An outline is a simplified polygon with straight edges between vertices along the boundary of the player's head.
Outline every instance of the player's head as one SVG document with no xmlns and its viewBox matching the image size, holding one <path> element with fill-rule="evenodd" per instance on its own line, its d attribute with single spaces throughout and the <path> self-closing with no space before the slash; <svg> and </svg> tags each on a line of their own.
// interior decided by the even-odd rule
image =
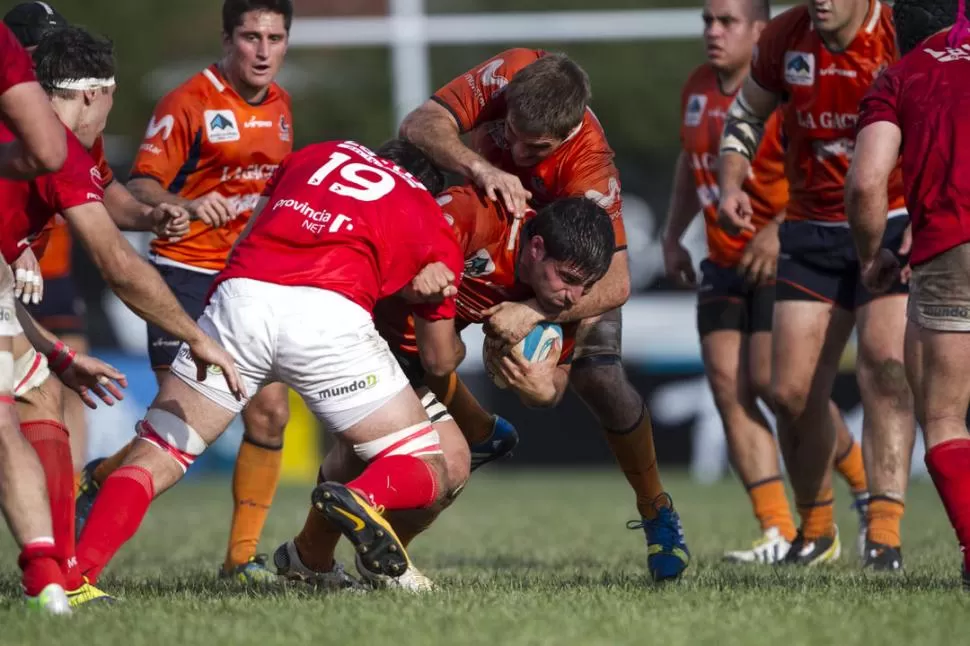
<svg viewBox="0 0 970 646">
<path fill-rule="evenodd" d="M 293 15 L 293 0 L 224 0 L 222 11 L 223 39 L 225 57 L 223 71 L 242 94 L 259 94 L 273 83 L 282 65 L 287 49 L 289 32 Z"/>
<path fill-rule="evenodd" d="M 958 11 L 958 0 L 896 0 L 893 7 L 893 13 L 897 39 L 900 50 L 903 54 L 907 53 L 928 37 L 954 24 L 956 20 Z"/>
<path fill-rule="evenodd" d="M 412 175 L 425 186 L 432 195 L 437 195 L 444 190 L 446 183 L 445 177 L 441 170 L 433 164 L 430 158 L 414 144 L 402 139 L 393 139 L 386 142 L 374 151 L 380 157 L 392 162 Z"/>
<path fill-rule="evenodd" d="M 854 23 L 860 24 L 870 7 L 870 0 L 807 0 L 808 9 L 816 29 L 823 34 L 833 34 L 844 30 Z"/>
<path fill-rule="evenodd" d="M 16 5 L 4 16 L 3 21 L 11 30 L 28 52 L 33 52 L 42 38 L 51 31 L 68 26 L 68 21 L 49 4 L 45 2 L 35 1 L 37 2 L 24 2 Z"/>
<path fill-rule="evenodd" d="M 519 280 L 532 288 L 540 305 L 546 310 L 555 311 L 566 308 L 577 302 L 586 291 L 607 273 L 615 250 L 615 235 L 609 214 L 594 201 L 579 196 L 557 200 L 544 207 L 524 225 L 522 246 L 516 270 Z"/>
<path fill-rule="evenodd" d="M 564 54 L 549 54 L 528 65 L 515 75 L 504 90 L 507 107 L 505 133 L 515 164 L 524 167 L 533 166 L 554 152 L 582 124 L 591 96 L 590 84 L 586 72 Z"/>
<path fill-rule="evenodd" d="M 750 62 L 753 50 L 764 27 L 770 17 L 768 0 L 706 0 L 702 14 L 704 25 L 704 36 L 707 59 L 717 71 L 728 74 L 744 69 Z"/>
<path fill-rule="evenodd" d="M 115 65 L 112 41 L 92 34 L 79 27 L 70 26 L 51 32 L 42 39 L 33 53 L 37 79 L 51 98 L 54 108 L 64 123 L 70 127 L 84 145 L 90 147 L 105 128 L 107 118 L 113 104 Z"/>
</svg>

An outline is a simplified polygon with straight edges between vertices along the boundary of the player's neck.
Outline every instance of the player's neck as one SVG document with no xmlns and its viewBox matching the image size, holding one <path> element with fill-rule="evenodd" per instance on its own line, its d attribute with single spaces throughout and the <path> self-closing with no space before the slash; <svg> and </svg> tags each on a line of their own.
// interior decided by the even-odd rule
<svg viewBox="0 0 970 646">
<path fill-rule="evenodd" d="M 51 103 L 52 107 L 59 118 L 70 130 L 76 134 L 80 125 L 81 119 L 81 113 L 83 105 L 83 101 L 65 99 L 57 97 L 51 97 Z"/>
<path fill-rule="evenodd" d="M 721 93 L 727 96 L 732 96 L 739 90 L 742 83 L 749 73 L 750 65 L 745 65 L 735 70 L 718 70 L 717 73 L 718 86 Z"/>
<path fill-rule="evenodd" d="M 819 31 L 820 36 L 828 49 L 835 51 L 844 51 L 849 47 L 863 26 L 870 11 L 871 2 L 859 2 L 856 14 L 843 28 L 832 32 L 825 32 Z"/>
<path fill-rule="evenodd" d="M 246 83 L 240 78 L 232 72 L 231 67 L 225 64 L 225 61 L 219 61 L 218 66 L 219 72 L 237 94 L 246 102 L 254 105 L 263 101 L 269 90 L 268 86 L 259 88 L 253 87 Z"/>
</svg>

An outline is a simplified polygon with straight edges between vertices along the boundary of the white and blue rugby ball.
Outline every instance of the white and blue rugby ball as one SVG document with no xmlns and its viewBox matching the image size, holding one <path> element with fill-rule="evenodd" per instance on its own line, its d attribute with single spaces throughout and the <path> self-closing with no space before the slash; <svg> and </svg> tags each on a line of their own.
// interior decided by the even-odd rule
<svg viewBox="0 0 970 646">
<path fill-rule="evenodd" d="M 530 363 L 540 362 L 548 358 L 557 339 L 562 343 L 563 335 L 561 326 L 555 323 L 541 322 L 510 351 L 518 353 Z M 486 336 L 483 346 L 483 361 L 488 376 L 499 389 L 505 389 L 509 386 L 500 375 L 496 368 L 497 362 L 502 356 L 503 343 L 498 339 Z"/>
</svg>

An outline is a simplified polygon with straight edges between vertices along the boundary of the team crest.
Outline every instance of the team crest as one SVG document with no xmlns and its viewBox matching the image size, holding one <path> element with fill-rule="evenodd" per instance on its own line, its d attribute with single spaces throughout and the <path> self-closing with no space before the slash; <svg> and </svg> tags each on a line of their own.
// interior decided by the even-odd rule
<svg viewBox="0 0 970 646">
<path fill-rule="evenodd" d="M 480 249 L 472 257 L 465 259 L 465 267 L 464 276 L 475 277 L 491 274 L 495 269 L 495 264 L 486 249 Z"/>
<path fill-rule="evenodd" d="M 235 115 L 232 110 L 205 110 L 204 115 L 206 133 L 208 141 L 212 143 L 220 143 L 240 140 L 240 133 Z"/>
<path fill-rule="evenodd" d="M 684 125 L 688 127 L 696 127 L 700 125 L 701 121 L 708 97 L 702 94 L 691 94 L 687 102 L 684 119 Z"/>
<path fill-rule="evenodd" d="M 285 115 L 281 115 L 279 122 L 279 137 L 280 141 L 287 142 L 291 141 L 291 129 L 289 124 L 287 123 Z"/>
<path fill-rule="evenodd" d="M 810 86 L 814 84 L 815 69 L 815 61 L 814 54 L 794 51 L 789 51 L 785 53 L 784 64 L 784 73 L 786 82 L 792 85 L 806 86 Z"/>
</svg>

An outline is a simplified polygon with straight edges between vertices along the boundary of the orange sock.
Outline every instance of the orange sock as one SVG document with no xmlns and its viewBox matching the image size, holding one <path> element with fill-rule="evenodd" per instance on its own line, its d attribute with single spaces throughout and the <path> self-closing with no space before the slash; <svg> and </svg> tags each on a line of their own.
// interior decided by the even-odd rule
<svg viewBox="0 0 970 646">
<path fill-rule="evenodd" d="M 848 484 L 853 494 L 864 493 L 867 489 L 867 485 L 862 452 L 861 447 L 858 442 L 852 441 L 848 449 L 840 456 L 836 457 L 834 466 Z"/>
<path fill-rule="evenodd" d="M 317 572 L 326 572 L 332 570 L 334 566 L 334 555 L 336 547 L 342 535 L 340 531 L 330 523 L 322 513 L 318 512 L 315 508 L 310 508 L 304 527 L 294 540 L 302 563 L 309 568 Z"/>
<path fill-rule="evenodd" d="M 229 543 L 225 563 L 226 570 L 245 563 L 255 555 L 261 533 L 267 517 L 279 480 L 282 457 L 281 447 L 274 448 L 256 444 L 244 437 L 237 456 L 233 478 L 233 494 L 234 504 Z"/>
<path fill-rule="evenodd" d="M 642 517 L 649 520 L 657 517 L 655 502 L 664 492 L 662 483 L 660 479 L 654 443 L 651 419 L 648 411 L 644 406 L 641 418 L 634 427 L 626 431 L 613 431 L 605 428 L 606 439 L 626 478 L 635 492 L 637 508 Z"/>
<path fill-rule="evenodd" d="M 426 382 L 441 402 L 445 405 L 459 427 L 469 444 L 473 445 L 488 440 L 493 433 L 494 421 L 493 416 L 485 410 L 456 374 L 452 373 L 449 377 L 441 378 L 426 377 Z"/>
<path fill-rule="evenodd" d="M 822 537 L 833 536 L 835 532 L 834 517 L 834 501 L 832 489 L 828 488 L 819 492 L 815 500 L 808 503 L 797 502 L 799 514 L 802 520 L 802 533 L 804 538 L 810 541 Z"/>
<path fill-rule="evenodd" d="M 773 527 L 788 541 L 793 540 L 797 532 L 788 502 L 783 482 L 781 476 L 776 476 L 745 486 L 751 501 L 754 513 L 763 531 Z"/>
<path fill-rule="evenodd" d="M 99 486 L 102 485 L 109 475 L 119 468 L 130 451 L 136 439 L 132 439 L 130 442 L 120 449 L 114 454 L 104 459 L 93 471 L 93 479 Z"/>
<path fill-rule="evenodd" d="M 904 510 L 904 503 L 899 500 L 885 496 L 873 496 L 869 498 L 868 516 L 869 524 L 867 538 L 871 541 L 897 548 L 901 546 L 900 525 Z"/>
</svg>

